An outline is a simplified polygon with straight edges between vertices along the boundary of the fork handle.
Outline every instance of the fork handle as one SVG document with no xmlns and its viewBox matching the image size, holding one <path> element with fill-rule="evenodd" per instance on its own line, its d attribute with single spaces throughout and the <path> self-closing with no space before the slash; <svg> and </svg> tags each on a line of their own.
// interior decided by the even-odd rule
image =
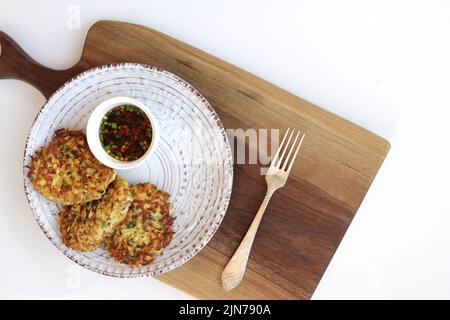
<svg viewBox="0 0 450 320">
<path fill-rule="evenodd" d="M 224 269 L 222 275 L 222 286 L 227 291 L 234 289 L 243 279 L 248 261 L 250 252 L 260 223 L 269 201 L 273 193 L 273 190 L 268 190 L 262 203 L 244 238 L 236 251 Z"/>
</svg>

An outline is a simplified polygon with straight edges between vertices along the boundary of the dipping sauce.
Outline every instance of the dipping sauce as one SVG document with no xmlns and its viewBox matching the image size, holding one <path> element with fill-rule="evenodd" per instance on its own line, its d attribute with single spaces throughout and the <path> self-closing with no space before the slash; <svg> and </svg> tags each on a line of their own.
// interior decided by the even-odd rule
<svg viewBox="0 0 450 320">
<path fill-rule="evenodd" d="M 150 121 L 145 112 L 136 106 L 132 105 L 122 105 L 113 108 L 104 115 L 100 125 L 99 134 L 101 143 L 103 148 L 109 155 L 118 160 L 123 161 L 130 161 L 137 160 L 145 154 L 151 144 L 152 136 L 152 129 Z"/>
</svg>

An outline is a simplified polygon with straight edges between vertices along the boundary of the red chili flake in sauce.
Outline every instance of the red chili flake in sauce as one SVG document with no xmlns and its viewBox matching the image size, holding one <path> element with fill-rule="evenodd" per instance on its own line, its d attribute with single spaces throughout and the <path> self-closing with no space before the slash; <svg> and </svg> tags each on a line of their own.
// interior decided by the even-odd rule
<svg viewBox="0 0 450 320">
<path fill-rule="evenodd" d="M 144 111 L 133 105 L 121 105 L 112 109 L 105 114 L 101 122 L 99 132 L 101 143 L 105 151 L 114 158 L 121 161 L 132 161 L 138 159 L 143 156 L 150 146 L 152 138 L 152 129 L 150 121 Z"/>
</svg>

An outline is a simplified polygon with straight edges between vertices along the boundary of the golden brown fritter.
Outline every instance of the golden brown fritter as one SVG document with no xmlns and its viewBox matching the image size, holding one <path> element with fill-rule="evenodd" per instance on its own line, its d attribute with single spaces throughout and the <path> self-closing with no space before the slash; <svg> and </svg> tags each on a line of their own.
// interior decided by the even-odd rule
<svg viewBox="0 0 450 320">
<path fill-rule="evenodd" d="M 174 220 L 171 214 L 171 208 L 170 197 L 168 193 L 157 189 L 153 184 L 138 184 L 132 186 L 133 201 L 131 205 L 126 218 L 116 229 L 112 234 L 105 239 L 105 247 L 112 255 L 116 261 L 135 267 L 149 264 L 169 244 L 173 237 L 172 225 Z"/>
<path fill-rule="evenodd" d="M 51 201 L 58 202 L 65 205 L 78 204 L 93 200 L 98 199 L 103 195 L 107 187 L 114 179 L 116 174 L 115 170 L 107 167 L 100 163 L 94 156 L 89 149 L 84 134 L 78 131 L 72 131 L 65 129 L 59 129 L 55 133 L 53 138 L 49 145 L 38 150 L 32 158 L 29 169 L 28 175 L 35 189 L 46 198 Z"/>
<path fill-rule="evenodd" d="M 59 215 L 60 221 L 60 230 L 63 242 L 67 246 L 80 251 L 89 251 L 94 250 L 101 244 L 105 237 L 113 232 L 116 226 L 120 224 L 126 216 L 130 205 L 132 201 L 130 185 L 119 175 L 113 183 L 108 187 L 106 194 L 102 196 L 99 200 L 94 200 L 84 204 L 68 206 L 63 207 Z"/>
</svg>

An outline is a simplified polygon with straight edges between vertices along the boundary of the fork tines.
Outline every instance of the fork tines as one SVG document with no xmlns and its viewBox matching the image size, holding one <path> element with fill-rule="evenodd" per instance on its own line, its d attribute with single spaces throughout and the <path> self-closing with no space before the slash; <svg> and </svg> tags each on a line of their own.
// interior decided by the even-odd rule
<svg viewBox="0 0 450 320">
<path fill-rule="evenodd" d="M 270 167 L 279 169 L 288 172 L 292 169 L 293 164 L 302 144 L 305 134 L 302 134 L 300 140 L 299 139 L 301 131 L 299 129 L 292 143 L 291 142 L 293 136 L 296 130 L 288 128 L 276 153 L 271 163 Z M 286 157 L 284 156 L 289 148 L 289 151 Z M 279 157 L 279 154 L 283 148 L 283 151 Z M 288 135 L 290 137 L 287 139 Z M 294 149 L 296 151 L 293 153 Z"/>
</svg>

